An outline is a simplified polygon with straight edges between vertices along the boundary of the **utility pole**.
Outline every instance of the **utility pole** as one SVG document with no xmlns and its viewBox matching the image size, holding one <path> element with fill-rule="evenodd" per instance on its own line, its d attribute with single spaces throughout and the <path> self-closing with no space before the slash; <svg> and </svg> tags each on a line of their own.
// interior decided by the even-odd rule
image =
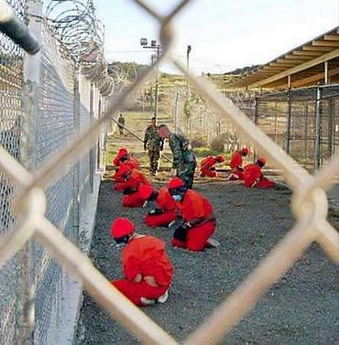
<svg viewBox="0 0 339 345">
<path fill-rule="evenodd" d="M 179 94 L 177 91 L 175 101 L 175 133 L 178 133 L 179 131 Z"/>
<path fill-rule="evenodd" d="M 191 50 L 191 45 L 188 45 L 187 48 L 187 73 L 189 73 L 189 57 Z M 190 92 L 189 85 L 189 79 L 187 76 L 187 92 L 189 96 L 189 90 Z"/>
<path fill-rule="evenodd" d="M 189 78 L 188 76 L 189 72 L 189 57 L 191 50 L 191 45 L 188 45 L 187 48 L 187 78 L 186 76 L 187 82 L 187 101 L 186 99 L 187 105 L 190 105 L 191 99 L 190 101 L 191 95 L 190 96 Z M 190 116 L 188 117 L 187 118 L 187 131 L 188 129 L 191 137 L 191 116 Z"/>
<path fill-rule="evenodd" d="M 151 45 L 148 45 L 148 40 L 145 38 L 140 38 L 140 44 L 144 47 L 142 48 L 152 49 L 156 51 L 156 58 L 158 61 L 160 54 L 160 48 L 161 50 L 160 44 L 157 43 L 156 40 L 151 40 Z M 157 121 L 158 109 L 159 87 L 159 68 L 157 64 L 156 69 L 156 74 L 155 89 L 155 93 L 154 112 L 154 116 Z M 153 61 L 154 55 L 152 55 L 152 63 L 153 65 Z"/>
<path fill-rule="evenodd" d="M 157 119 L 158 111 L 158 107 L 159 83 L 159 68 L 157 63 L 156 70 L 156 75 L 155 92 L 155 100 L 154 115 L 156 121 Z M 156 56 L 157 56 L 157 60 L 159 59 L 160 51 L 160 46 L 158 43 L 157 47 L 157 51 Z"/>
</svg>

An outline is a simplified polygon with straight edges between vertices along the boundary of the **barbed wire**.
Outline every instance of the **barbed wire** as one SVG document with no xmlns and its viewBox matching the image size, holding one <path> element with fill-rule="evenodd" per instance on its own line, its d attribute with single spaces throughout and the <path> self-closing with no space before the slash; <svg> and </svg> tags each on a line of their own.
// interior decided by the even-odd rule
<svg viewBox="0 0 339 345">
<path fill-rule="evenodd" d="M 81 73 L 85 75 L 87 79 L 94 83 L 104 97 L 110 95 L 114 89 L 114 79 L 109 76 L 107 70 L 108 64 L 104 57 L 104 26 L 100 20 L 96 17 L 96 10 L 92 0 L 51 0 L 46 8 L 45 15 L 48 24 L 55 37 L 62 43 L 61 48 L 61 52 L 71 56 L 80 68 Z"/>
</svg>

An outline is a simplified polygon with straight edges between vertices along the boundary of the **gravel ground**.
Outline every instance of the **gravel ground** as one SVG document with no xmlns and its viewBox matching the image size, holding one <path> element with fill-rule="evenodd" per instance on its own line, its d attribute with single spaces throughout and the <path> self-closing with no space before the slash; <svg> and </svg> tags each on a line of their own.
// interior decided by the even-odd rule
<svg viewBox="0 0 339 345">
<path fill-rule="evenodd" d="M 251 271 L 295 223 L 289 207 L 291 193 L 287 190 L 264 190 L 248 189 L 236 183 L 229 184 L 223 178 L 212 181 L 197 181 L 195 188 L 209 199 L 214 207 L 218 223 L 215 236 L 221 243 L 219 248 L 196 253 L 170 248 L 171 233 L 165 228 L 149 229 L 142 223 L 146 209 L 128 209 L 121 206 L 122 195 L 112 191 L 112 182 L 106 181 L 101 184 L 96 222 L 90 256 L 97 268 L 110 280 L 121 277 L 121 253 L 117 251 L 109 234 L 112 221 L 119 216 L 126 216 L 137 224 L 137 231 L 153 235 L 163 239 L 168 245 L 167 250 L 175 268 L 175 274 L 169 300 L 165 303 L 142 309 L 177 340 L 181 341 L 207 317 L 248 275 Z M 223 339 L 222 344 L 339 344 L 339 282 L 338 267 L 334 265 L 317 245 L 312 245 L 305 254 L 264 296 L 249 314 Z M 78 331 L 78 344 L 106 345 L 111 344 L 136 344 L 140 342 L 129 334 L 88 296 L 84 293 L 84 299 Z M 339 220 L 338 216 L 333 215 L 329 221 L 338 229 Z"/>
</svg>

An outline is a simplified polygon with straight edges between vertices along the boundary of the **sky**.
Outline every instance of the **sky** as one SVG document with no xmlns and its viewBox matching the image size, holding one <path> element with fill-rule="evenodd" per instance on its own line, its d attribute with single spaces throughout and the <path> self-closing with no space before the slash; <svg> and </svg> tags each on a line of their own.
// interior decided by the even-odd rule
<svg viewBox="0 0 339 345">
<path fill-rule="evenodd" d="M 172 54 L 186 66 L 187 62 L 187 46 L 191 45 L 191 51 L 189 55 L 189 69 L 191 73 L 198 75 L 205 73 L 225 73 L 235 69 L 258 64 L 264 64 L 330 30 L 339 25 L 339 0 L 192 0 L 179 14 L 174 21 L 176 39 Z M 151 49 L 143 49 L 140 43 L 140 38 L 154 39 L 159 42 L 159 26 L 156 20 L 131 0 L 94 0 L 94 4 L 97 9 L 97 16 L 105 26 L 105 57 L 107 61 L 136 62 L 142 64 L 151 64 L 151 55 L 156 52 Z M 163 15 L 168 14 L 180 0 L 143 0 Z M 170 64 L 165 63 L 160 68 L 162 72 L 175 73 L 178 71 Z"/>
</svg>

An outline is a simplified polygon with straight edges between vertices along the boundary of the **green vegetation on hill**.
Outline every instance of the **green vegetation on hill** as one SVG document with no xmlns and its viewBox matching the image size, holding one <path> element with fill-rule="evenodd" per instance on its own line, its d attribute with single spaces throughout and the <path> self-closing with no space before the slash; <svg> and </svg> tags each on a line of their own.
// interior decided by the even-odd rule
<svg viewBox="0 0 339 345">
<path fill-rule="evenodd" d="M 118 79 L 116 78 L 127 80 L 131 82 L 135 80 L 139 74 L 149 67 L 150 66 L 138 64 L 134 62 L 113 62 L 108 64 L 108 75 L 112 77 L 114 78 L 112 79 Z"/>
<path fill-rule="evenodd" d="M 247 66 L 242 68 L 238 68 L 230 72 L 225 73 L 225 74 L 232 75 L 242 75 L 244 74 L 252 71 L 259 67 L 261 65 L 253 65 L 251 66 Z"/>
</svg>

